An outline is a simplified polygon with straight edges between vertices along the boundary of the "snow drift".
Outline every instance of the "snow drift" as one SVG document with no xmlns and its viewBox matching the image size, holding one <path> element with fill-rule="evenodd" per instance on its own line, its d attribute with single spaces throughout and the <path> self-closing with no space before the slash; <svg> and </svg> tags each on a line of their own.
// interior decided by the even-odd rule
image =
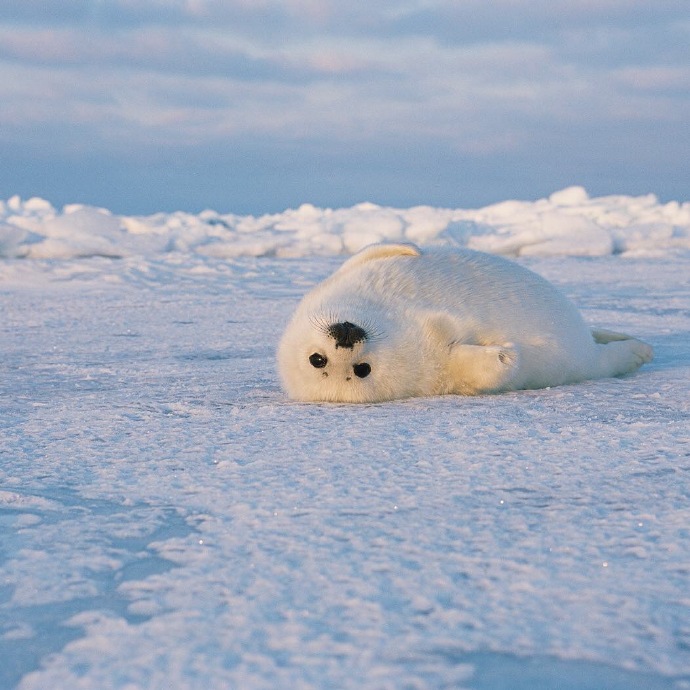
<svg viewBox="0 0 690 690">
<path fill-rule="evenodd" d="M 248 256 L 299 257 L 303 256 L 350 254 L 369 244 L 382 241 L 410 241 L 421 245 L 448 243 L 506 255 L 565 255 L 584 256 L 662 254 L 690 246 L 690 202 L 661 204 L 654 195 L 590 198 L 582 187 L 570 187 L 538 201 L 506 201 L 476 210 L 446 209 L 423 206 L 400 210 L 366 203 L 343 209 L 322 209 L 306 203 L 296 209 L 258 217 L 204 211 L 197 215 L 180 212 L 139 216 L 115 216 L 109 210 L 74 204 L 57 211 L 50 203 L 37 197 L 24 201 L 16 196 L 0 204 L 0 253 L 1 257 L 55 259 L 94 256 L 154 256 L 175 251 L 221 258 Z"/>
</svg>

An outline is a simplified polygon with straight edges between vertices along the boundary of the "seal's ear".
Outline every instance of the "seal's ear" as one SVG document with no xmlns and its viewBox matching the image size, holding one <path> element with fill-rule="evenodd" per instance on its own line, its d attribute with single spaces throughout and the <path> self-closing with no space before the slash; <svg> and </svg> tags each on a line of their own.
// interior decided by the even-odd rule
<svg viewBox="0 0 690 690">
<path fill-rule="evenodd" d="M 394 244 L 382 243 L 368 246 L 361 250 L 350 258 L 340 267 L 339 272 L 343 271 L 370 261 L 374 260 L 404 256 L 412 256 L 417 257 L 421 255 L 421 250 L 415 245 L 411 243 L 398 243 Z"/>
</svg>

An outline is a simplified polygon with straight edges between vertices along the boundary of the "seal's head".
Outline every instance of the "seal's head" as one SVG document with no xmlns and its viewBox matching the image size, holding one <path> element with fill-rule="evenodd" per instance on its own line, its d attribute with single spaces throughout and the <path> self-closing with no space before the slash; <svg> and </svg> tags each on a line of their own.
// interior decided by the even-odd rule
<svg viewBox="0 0 690 690">
<path fill-rule="evenodd" d="M 432 352 L 426 320 L 420 310 L 407 308 L 414 289 L 405 277 L 408 261 L 415 261 L 422 253 L 413 245 L 398 244 L 394 245 L 372 245 L 347 260 L 336 272 L 306 295 L 296 310 L 282 337 L 278 350 L 278 367 L 284 389 L 291 398 L 302 401 L 373 402 L 431 394 L 439 374 L 438 358 Z M 404 263 L 395 270 L 398 260 Z"/>
<path fill-rule="evenodd" d="M 410 339 L 402 344 L 394 334 L 398 334 L 383 314 L 373 314 L 368 308 L 365 314 L 358 310 L 350 310 L 347 316 L 330 311 L 323 315 L 310 315 L 298 309 L 282 338 L 278 351 L 278 365 L 284 389 L 292 399 L 304 401 L 356 402 L 375 402 L 413 395 L 414 391 L 408 389 L 418 377 L 416 362 L 419 351 L 419 344 Z"/>
<path fill-rule="evenodd" d="M 360 325 L 348 319 L 339 320 L 335 317 L 313 316 L 303 319 L 297 314 L 284 336 L 279 349 L 278 358 L 281 375 L 285 389 L 292 398 L 300 400 L 357 402 L 370 400 L 376 397 L 372 392 L 376 375 L 374 367 L 378 359 L 374 347 L 381 335 L 369 325 Z"/>
</svg>

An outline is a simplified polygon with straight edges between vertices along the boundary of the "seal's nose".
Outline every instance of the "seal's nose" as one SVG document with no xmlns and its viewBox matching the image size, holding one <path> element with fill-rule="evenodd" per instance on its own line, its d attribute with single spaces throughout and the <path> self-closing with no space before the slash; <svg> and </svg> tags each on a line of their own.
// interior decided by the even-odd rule
<svg viewBox="0 0 690 690">
<path fill-rule="evenodd" d="M 350 322 L 346 321 L 341 323 L 336 323 L 329 326 L 328 331 L 329 336 L 335 339 L 336 343 L 336 348 L 341 347 L 352 349 L 356 343 L 360 342 L 366 339 L 367 335 L 364 329 Z"/>
</svg>

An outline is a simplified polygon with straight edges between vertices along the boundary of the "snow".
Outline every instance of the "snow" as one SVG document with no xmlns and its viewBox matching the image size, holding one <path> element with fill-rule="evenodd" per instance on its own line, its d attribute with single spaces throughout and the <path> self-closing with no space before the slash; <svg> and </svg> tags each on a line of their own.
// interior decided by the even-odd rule
<svg viewBox="0 0 690 690">
<path fill-rule="evenodd" d="M 74 205 L 58 211 L 41 199 L 0 201 L 0 353 L 0 688 L 36 689 L 235 688 L 247 689 L 550 688 L 690 689 L 690 204 L 660 204 L 653 196 L 590 198 L 582 188 L 569 188 L 537 202 L 508 201 L 480 210 L 392 209 L 366 204 L 336 211 L 309 206 L 259 218 L 205 213 L 119 217 L 106 210 Z M 340 264 L 342 256 L 378 239 L 461 244 L 511 255 L 562 287 L 593 324 L 633 333 L 654 345 L 658 357 L 634 376 L 497 396 L 429 398 L 363 406 L 292 404 L 280 390 L 274 368 L 274 347 L 300 295 Z"/>
<path fill-rule="evenodd" d="M 500 254 L 544 256 L 565 255 L 588 256 L 661 254 L 690 247 L 690 202 L 661 204 L 653 194 L 640 197 L 613 196 L 590 199 L 583 187 L 570 187 L 536 202 L 507 201 L 477 210 L 424 208 L 396 209 L 363 203 L 347 209 L 320 209 L 308 204 L 277 214 L 254 217 L 205 211 L 196 215 L 181 212 L 140 217 L 116 216 L 107 210 L 72 204 L 58 211 L 42 198 L 23 201 L 16 196 L 0 204 L 0 257 L 44 259 L 63 259 L 93 256 L 127 257 L 138 256 L 151 258 L 175 251 L 225 259 L 250 256 L 300 257 L 304 256 L 349 254 L 378 241 L 409 241 L 420 244 L 453 243 Z"/>
</svg>

